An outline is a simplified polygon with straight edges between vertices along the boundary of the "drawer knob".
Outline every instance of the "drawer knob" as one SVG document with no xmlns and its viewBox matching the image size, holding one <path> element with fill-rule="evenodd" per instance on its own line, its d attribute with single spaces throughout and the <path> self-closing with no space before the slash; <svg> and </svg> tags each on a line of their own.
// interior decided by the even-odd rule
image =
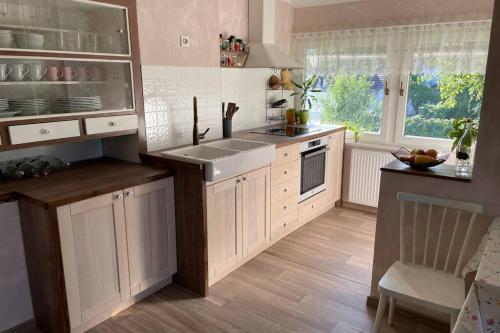
<svg viewBox="0 0 500 333">
<path fill-rule="evenodd" d="M 286 175 L 289 173 L 285 170 L 284 173 Z"/>
<path fill-rule="evenodd" d="M 120 200 L 123 199 L 123 194 L 119 193 L 121 194 L 116 194 L 115 197 L 116 200 Z"/>
<path fill-rule="evenodd" d="M 287 225 L 286 221 L 283 225 L 284 225 L 285 228 Z"/>
<path fill-rule="evenodd" d="M 285 206 L 282 208 L 286 210 L 287 208 L 287 206 Z"/>
<path fill-rule="evenodd" d="M 133 192 L 131 191 L 126 191 L 125 195 L 128 197 L 132 197 L 133 196 Z"/>
<path fill-rule="evenodd" d="M 239 178 L 235 180 L 237 181 L 235 182 L 240 183 L 241 181 L 241 179 Z"/>
<path fill-rule="evenodd" d="M 41 129 L 40 131 L 42 135 L 50 135 L 52 134 L 52 130 L 50 129 Z"/>
<path fill-rule="evenodd" d="M 109 121 L 108 125 L 109 123 L 109 126 L 114 127 L 116 126 L 116 122 L 114 121 Z"/>
<path fill-rule="evenodd" d="M 243 177 L 243 181 L 246 181 L 248 179 L 245 177 Z"/>
<path fill-rule="evenodd" d="M 284 153 L 284 157 L 288 157 L 288 153 Z"/>
<path fill-rule="evenodd" d="M 310 206 L 314 209 L 315 206 L 314 205 Z"/>
</svg>

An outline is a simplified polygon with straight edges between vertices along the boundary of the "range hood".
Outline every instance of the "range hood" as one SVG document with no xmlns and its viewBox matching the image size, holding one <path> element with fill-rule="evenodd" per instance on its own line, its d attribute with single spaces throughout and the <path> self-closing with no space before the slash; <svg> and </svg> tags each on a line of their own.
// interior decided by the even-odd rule
<svg viewBox="0 0 500 333">
<path fill-rule="evenodd" d="M 291 69 L 296 68 L 302 68 L 302 66 L 277 47 L 274 43 L 275 39 L 275 0 L 249 0 L 249 42 L 248 44 L 250 51 L 244 67 L 253 68 L 279 68 L 277 69 L 287 68 Z"/>
</svg>

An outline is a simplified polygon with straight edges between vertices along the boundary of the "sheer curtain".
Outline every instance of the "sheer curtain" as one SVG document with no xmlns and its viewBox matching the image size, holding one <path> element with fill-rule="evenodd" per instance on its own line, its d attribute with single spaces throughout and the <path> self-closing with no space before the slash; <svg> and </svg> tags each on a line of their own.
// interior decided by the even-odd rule
<svg viewBox="0 0 500 333">
<path fill-rule="evenodd" d="M 292 53 L 298 62 L 304 65 L 305 76 L 316 74 L 323 76 L 331 76 L 337 74 L 393 73 L 408 70 L 412 72 L 428 72 L 439 68 L 442 73 L 456 73 L 485 72 L 491 24 L 490 20 L 489 21 L 467 22 L 391 27 L 294 34 L 292 38 Z"/>
</svg>

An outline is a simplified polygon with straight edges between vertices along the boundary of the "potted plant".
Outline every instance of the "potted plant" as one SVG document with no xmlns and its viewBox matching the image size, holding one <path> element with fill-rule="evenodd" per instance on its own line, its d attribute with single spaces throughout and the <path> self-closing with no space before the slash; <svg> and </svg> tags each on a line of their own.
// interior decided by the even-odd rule
<svg viewBox="0 0 500 333">
<path fill-rule="evenodd" d="M 312 77 L 304 81 L 300 84 L 293 81 L 292 82 L 297 89 L 301 90 L 301 92 L 295 92 L 291 94 L 291 96 L 300 95 L 301 107 L 298 113 L 298 117 L 300 124 L 307 124 L 309 117 L 308 111 L 312 108 L 312 102 L 317 102 L 317 97 L 309 93 L 321 92 L 321 90 L 313 88 L 318 80 L 318 75 L 313 75 Z"/>
<path fill-rule="evenodd" d="M 344 124 L 349 131 L 353 133 L 355 143 L 358 143 L 360 139 L 361 133 L 362 133 L 364 129 L 359 125 L 355 123 L 349 121 L 345 121 Z"/>
<path fill-rule="evenodd" d="M 455 171 L 456 175 L 460 177 L 471 177 L 472 165 L 474 150 L 474 146 L 478 133 L 478 122 L 471 119 L 463 118 L 465 119 L 453 119 L 451 130 L 447 133 L 452 140 L 453 138 L 452 151 L 455 150 L 456 157 L 455 166 L 456 170 Z"/>
</svg>

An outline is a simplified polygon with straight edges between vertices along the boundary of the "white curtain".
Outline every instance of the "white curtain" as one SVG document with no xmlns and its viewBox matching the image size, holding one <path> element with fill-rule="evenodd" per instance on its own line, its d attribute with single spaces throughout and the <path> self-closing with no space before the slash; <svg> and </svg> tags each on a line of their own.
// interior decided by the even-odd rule
<svg viewBox="0 0 500 333">
<path fill-rule="evenodd" d="M 391 27 L 296 34 L 292 35 L 292 53 L 298 62 L 304 65 L 306 77 L 316 73 L 325 77 L 337 74 L 383 74 L 400 73 L 408 70 L 414 73 L 431 73 L 435 71 L 442 73 L 484 73 L 486 64 L 491 24 L 490 20 L 477 22 L 465 22 L 408 26 Z"/>
</svg>

